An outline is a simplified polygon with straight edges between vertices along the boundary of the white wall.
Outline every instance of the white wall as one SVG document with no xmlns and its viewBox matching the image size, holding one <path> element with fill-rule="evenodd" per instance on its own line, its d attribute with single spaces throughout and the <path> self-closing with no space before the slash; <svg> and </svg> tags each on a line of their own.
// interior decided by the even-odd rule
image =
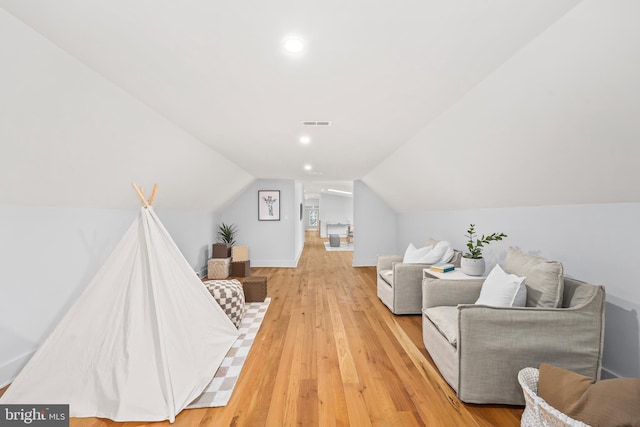
<svg viewBox="0 0 640 427">
<path fill-rule="evenodd" d="M 219 213 L 219 221 L 229 224 L 236 224 L 238 228 L 236 240 L 238 245 L 244 245 L 249 247 L 249 254 L 251 267 L 293 267 L 297 266 L 296 230 L 300 226 L 299 217 L 299 202 L 297 197 L 294 181 L 290 180 L 256 180 L 243 191 L 229 206 Z M 258 221 L 258 190 L 280 190 L 281 221 Z"/>
<path fill-rule="evenodd" d="M 121 210 L 86 208 L 59 208 L 0 205 L 0 315 L 0 387 L 12 380 L 40 344 L 61 318 L 76 298 L 93 277 L 137 215 L 137 210 Z M 195 270 L 202 270 L 205 262 L 204 251 L 214 229 L 215 219 L 212 214 L 169 212 L 158 210 L 158 215 L 185 257 Z"/>
<path fill-rule="evenodd" d="M 354 243 L 353 266 L 374 266 L 378 255 L 390 255 L 397 254 L 397 214 L 377 195 L 368 188 L 362 181 L 356 180 L 353 187 L 354 221 Z"/>
<path fill-rule="evenodd" d="M 202 277 L 206 276 L 207 262 L 211 255 L 211 245 L 216 242 L 218 218 L 217 214 L 194 212 L 182 212 L 159 210 L 157 213 L 185 258 L 198 274 Z"/>
<path fill-rule="evenodd" d="M 604 368 L 608 376 L 640 377 L 640 290 L 637 265 L 640 254 L 638 223 L 640 216 L 640 203 L 623 204 L 574 205 L 445 211 L 422 213 L 402 214 L 398 216 L 398 245 L 403 248 L 410 242 L 421 242 L 431 236 L 451 241 L 456 248 L 464 249 L 466 231 L 470 223 L 474 223 L 479 234 L 503 232 L 509 235 L 504 241 L 491 243 L 485 251 L 489 268 L 503 260 L 508 246 L 515 246 L 525 251 L 562 262 L 567 276 L 592 283 L 605 286 L 607 295 Z"/>
<path fill-rule="evenodd" d="M 640 169 L 637 165 L 640 158 L 640 66 L 640 26 L 636 17 L 640 15 L 640 2 L 633 0 L 584 0 L 516 54 L 363 178 L 364 182 L 399 212 L 416 212 L 447 209 L 625 202 L 640 202 Z"/>
<path fill-rule="evenodd" d="M 320 194 L 319 205 L 319 216 L 321 224 L 321 228 L 320 233 L 321 237 L 327 237 L 327 224 L 332 223 L 351 224 L 355 224 L 353 218 L 353 199 L 349 197 L 338 196 L 329 194 Z"/>
</svg>

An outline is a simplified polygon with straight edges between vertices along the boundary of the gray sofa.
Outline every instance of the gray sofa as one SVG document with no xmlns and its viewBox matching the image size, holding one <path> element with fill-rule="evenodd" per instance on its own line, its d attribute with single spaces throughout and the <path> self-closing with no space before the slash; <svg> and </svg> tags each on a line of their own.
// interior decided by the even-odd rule
<svg viewBox="0 0 640 427">
<path fill-rule="evenodd" d="M 528 277 L 525 281 L 528 295 L 526 307 L 512 308 L 475 305 L 483 283 L 482 279 L 464 281 L 429 279 L 423 281 L 422 303 L 423 343 L 442 375 L 462 401 L 470 403 L 524 405 L 524 397 L 517 378 L 519 370 L 526 367 L 537 367 L 544 362 L 568 369 L 596 380 L 600 378 L 604 332 L 604 312 L 605 292 L 603 287 L 564 277 L 561 264 L 548 261 L 512 250 L 507 257 L 504 268 L 506 272 Z M 558 289 L 552 289 L 559 278 Z"/>
<path fill-rule="evenodd" d="M 431 264 L 421 264 L 403 263 L 403 256 L 397 255 L 386 255 L 377 257 L 377 294 L 380 300 L 395 314 L 420 314 L 422 309 L 422 291 L 423 269 L 428 268 Z M 458 268 L 460 265 L 461 252 L 454 250 L 454 254 L 450 262 Z M 427 245 L 435 246 L 439 241 L 436 240 L 430 240 Z"/>
</svg>

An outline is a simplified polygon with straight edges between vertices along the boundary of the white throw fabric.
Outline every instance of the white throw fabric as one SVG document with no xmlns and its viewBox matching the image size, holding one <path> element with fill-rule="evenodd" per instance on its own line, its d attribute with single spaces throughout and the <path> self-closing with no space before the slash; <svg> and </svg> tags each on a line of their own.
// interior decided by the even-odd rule
<svg viewBox="0 0 640 427">
<path fill-rule="evenodd" d="M 152 207 L 144 208 L 97 274 L 5 393 L 0 400 L 1 404 L 70 404 L 70 415 L 76 417 L 100 417 L 120 421 L 170 421 L 205 389 L 238 335 L 238 331 L 193 271 L 154 212 Z"/>
<path fill-rule="evenodd" d="M 429 253 L 425 262 L 429 264 L 434 264 L 440 262 L 449 262 L 452 258 L 454 254 L 454 251 L 449 241 L 439 241 Z"/>
<path fill-rule="evenodd" d="M 403 259 L 403 263 L 425 263 L 424 259 L 429 253 L 432 249 L 432 246 L 428 246 L 420 248 L 416 248 L 411 242 L 404 253 Z"/>
<path fill-rule="evenodd" d="M 440 262 L 447 262 L 451 260 L 455 252 L 448 241 L 440 241 L 434 246 L 427 246 L 420 248 L 416 248 L 411 242 L 405 252 L 403 259 L 403 263 L 434 264 Z"/>
</svg>

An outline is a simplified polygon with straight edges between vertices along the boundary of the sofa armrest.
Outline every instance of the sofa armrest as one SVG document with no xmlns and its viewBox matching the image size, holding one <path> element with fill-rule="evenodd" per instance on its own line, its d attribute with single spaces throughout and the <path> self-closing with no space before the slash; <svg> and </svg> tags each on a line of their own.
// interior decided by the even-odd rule
<svg viewBox="0 0 640 427">
<path fill-rule="evenodd" d="M 456 306 L 460 304 L 472 304 L 478 299 L 484 279 L 460 280 L 456 280 L 429 278 L 425 278 L 422 282 L 422 308 L 442 306 Z"/>
<path fill-rule="evenodd" d="M 392 311 L 396 314 L 419 314 L 421 311 L 422 289 L 422 280 L 423 270 L 427 266 L 424 264 L 408 264 L 397 262 L 393 264 L 393 307 Z"/>
<path fill-rule="evenodd" d="M 536 367 L 544 362 L 568 369 L 594 379 L 599 379 L 602 357 L 604 326 L 603 305 L 604 292 L 599 292 L 584 306 L 572 308 L 507 308 L 478 305 L 458 305 L 459 325 L 458 337 L 459 371 L 458 395 L 463 401 L 471 403 L 492 402 L 510 404 L 523 404 L 523 396 L 517 380 L 517 374 L 523 367 Z"/>
<path fill-rule="evenodd" d="M 394 284 L 399 283 L 404 283 L 408 282 L 420 284 L 422 280 L 423 276 L 423 270 L 429 266 L 425 264 L 404 263 L 398 262 L 393 263 L 394 279 Z"/>
<path fill-rule="evenodd" d="M 400 262 L 403 260 L 403 256 L 397 255 L 382 255 L 377 257 L 377 274 L 382 270 L 389 270 L 393 268 L 393 262 Z"/>
</svg>

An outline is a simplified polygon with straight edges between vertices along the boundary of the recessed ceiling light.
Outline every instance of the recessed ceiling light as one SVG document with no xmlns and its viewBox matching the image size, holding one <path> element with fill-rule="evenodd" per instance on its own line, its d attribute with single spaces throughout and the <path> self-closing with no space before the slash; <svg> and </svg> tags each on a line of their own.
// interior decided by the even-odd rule
<svg viewBox="0 0 640 427">
<path fill-rule="evenodd" d="M 298 37 L 292 36 L 284 39 L 283 43 L 283 47 L 286 52 L 292 54 L 297 54 L 301 53 L 304 49 L 305 45 L 303 40 Z"/>
<path fill-rule="evenodd" d="M 313 170 L 312 169 L 312 166 L 308 164 L 304 166 L 304 170 L 309 171 Z"/>
<path fill-rule="evenodd" d="M 311 138 L 309 136 L 305 135 L 304 135 L 299 138 L 299 142 L 304 145 L 306 145 L 310 143 L 311 142 Z"/>
</svg>

